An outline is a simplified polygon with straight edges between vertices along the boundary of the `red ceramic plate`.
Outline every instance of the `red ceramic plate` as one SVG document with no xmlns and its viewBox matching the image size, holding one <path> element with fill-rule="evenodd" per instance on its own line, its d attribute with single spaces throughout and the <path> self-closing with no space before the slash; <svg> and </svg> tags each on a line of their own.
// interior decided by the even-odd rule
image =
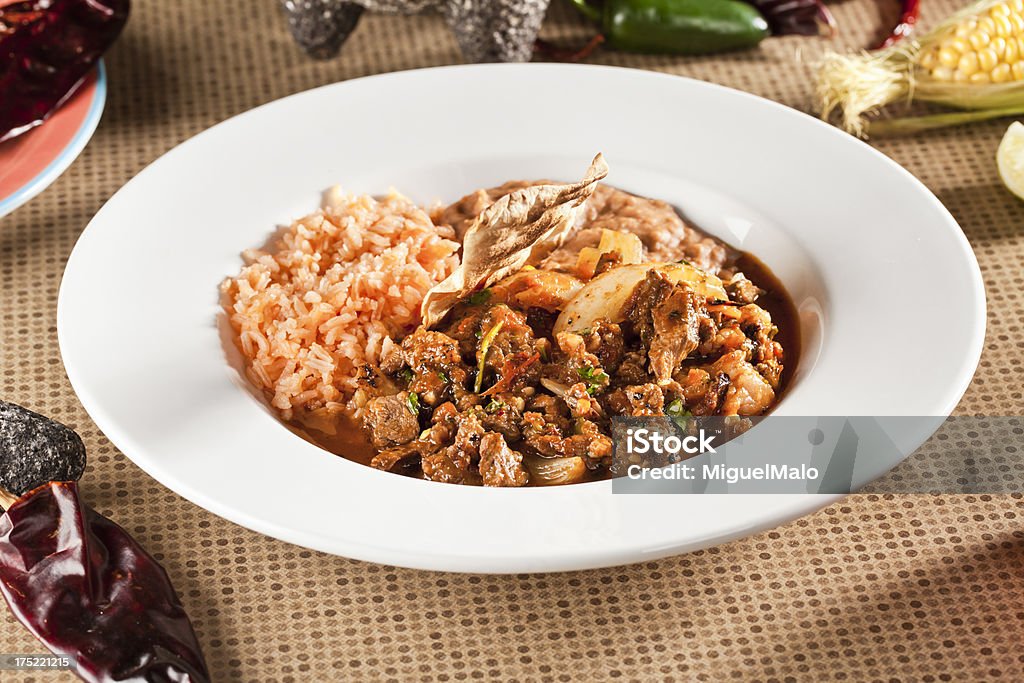
<svg viewBox="0 0 1024 683">
<path fill-rule="evenodd" d="M 91 137 L 101 117 L 106 97 L 106 78 L 104 66 L 101 61 L 75 94 L 41 125 L 20 136 L 0 144 L 0 218 L 6 215 L 35 196 L 60 176 L 81 152 Z"/>
</svg>

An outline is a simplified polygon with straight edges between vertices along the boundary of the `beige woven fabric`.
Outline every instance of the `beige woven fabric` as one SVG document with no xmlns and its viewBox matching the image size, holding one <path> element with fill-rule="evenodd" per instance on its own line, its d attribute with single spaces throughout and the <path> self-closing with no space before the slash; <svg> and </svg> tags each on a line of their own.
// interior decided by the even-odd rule
<svg viewBox="0 0 1024 683">
<path fill-rule="evenodd" d="M 63 267 L 78 234 L 101 204 L 128 179 L 171 147 L 220 120 L 282 96 L 326 83 L 387 71 L 457 62 L 457 48 L 437 17 L 366 17 L 337 60 L 310 62 L 292 43 L 274 0 L 243 3 L 139 0 L 124 36 L 109 56 L 110 96 L 99 131 L 76 164 L 45 193 L 0 222 L 0 395 L 69 424 L 81 433 L 92 455 L 82 493 L 97 508 L 126 527 L 165 564 L 191 614 L 216 681 L 315 681 L 381 679 L 451 681 L 487 679 L 533 681 L 604 680 L 1024 680 L 1024 497 L 854 495 L 816 514 L 758 536 L 668 560 L 606 570 L 555 575 L 473 576 L 408 571 L 322 555 L 248 532 L 179 498 L 143 474 L 98 432 L 73 394 L 63 370 L 55 337 L 55 301 Z M 978 254 L 988 290 L 989 325 L 982 365 L 957 412 L 1024 415 L 1023 205 L 1000 186 L 992 156 L 1007 122 L 994 122 L 907 139 L 880 142 L 876 145 L 927 183 L 956 216 Z M 597 54 L 593 61 L 666 71 L 731 85 L 805 110 L 809 105 L 808 71 L 796 58 L 812 59 L 821 41 L 795 38 L 769 40 L 759 51 L 696 59 Z M 834 6 L 845 45 L 864 45 L 873 39 L 870 28 L 894 21 L 897 1 L 849 0 Z M 550 39 L 586 38 L 587 30 L 564 2 L 554 2 L 543 34 Z M 39 652 L 42 648 L 4 612 L 0 652 Z M 70 675 L 2 673 L 3 681 L 59 681 Z M 926 18 L 934 20 L 956 6 L 952 0 L 926 2 Z M 911 292 L 893 304 L 914 305 Z M 940 334 L 944 321 L 922 335 Z"/>
</svg>

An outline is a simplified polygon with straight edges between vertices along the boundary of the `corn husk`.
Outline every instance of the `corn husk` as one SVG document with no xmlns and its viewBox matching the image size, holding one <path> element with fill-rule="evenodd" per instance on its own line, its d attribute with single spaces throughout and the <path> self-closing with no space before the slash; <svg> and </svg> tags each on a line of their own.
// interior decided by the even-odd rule
<svg viewBox="0 0 1024 683">
<path fill-rule="evenodd" d="M 867 137 L 869 130 L 873 133 L 909 132 L 1017 114 L 1024 112 L 1024 81 L 978 84 L 941 81 L 934 78 L 919 63 L 920 56 L 946 39 L 961 22 L 985 13 L 1002 0 L 981 0 L 965 7 L 923 35 L 880 50 L 850 54 L 829 53 L 817 64 L 816 104 L 823 119 L 838 118 L 840 126 L 859 137 Z M 887 105 L 900 101 L 933 103 L 970 111 L 872 122 Z"/>
</svg>

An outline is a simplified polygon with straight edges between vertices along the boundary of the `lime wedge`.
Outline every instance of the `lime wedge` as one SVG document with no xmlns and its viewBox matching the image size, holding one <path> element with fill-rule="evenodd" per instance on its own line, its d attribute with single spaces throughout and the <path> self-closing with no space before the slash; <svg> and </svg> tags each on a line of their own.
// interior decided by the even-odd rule
<svg viewBox="0 0 1024 683">
<path fill-rule="evenodd" d="M 1009 190 L 1019 198 L 1024 199 L 1024 125 L 1020 122 L 1015 122 L 1010 125 L 1000 143 L 996 155 L 998 170 L 1003 183 Z"/>
</svg>

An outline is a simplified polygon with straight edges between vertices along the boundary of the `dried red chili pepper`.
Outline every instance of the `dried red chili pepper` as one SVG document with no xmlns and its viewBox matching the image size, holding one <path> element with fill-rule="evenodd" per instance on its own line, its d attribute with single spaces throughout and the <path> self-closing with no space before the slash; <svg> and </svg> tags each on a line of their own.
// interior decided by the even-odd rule
<svg viewBox="0 0 1024 683">
<path fill-rule="evenodd" d="M 126 22 L 129 10 L 129 0 L 35 0 L 20 2 L 0 1 L 0 94 L 0 142 L 20 134 L 39 124 L 74 92 L 105 50 L 113 43 Z"/>
<path fill-rule="evenodd" d="M 23 0 L 0 0 L 0 37 L 10 34 L 22 27 L 39 19 L 43 15 L 42 11 L 36 8 L 36 2 L 27 2 Z"/>
<path fill-rule="evenodd" d="M 601 34 L 595 34 L 584 46 L 577 48 L 571 48 L 561 47 L 553 43 L 539 38 L 535 40 L 535 51 L 554 61 L 569 62 L 578 62 L 588 58 L 599 46 L 605 42 L 605 37 Z"/>
<path fill-rule="evenodd" d="M 901 13 L 900 20 L 890 32 L 886 39 L 873 49 L 882 49 L 891 46 L 903 38 L 909 35 L 916 24 L 920 14 L 920 4 L 919 0 L 901 0 Z"/>
<path fill-rule="evenodd" d="M 87 681 L 98 683 L 133 681 L 152 683 L 204 683 L 210 679 L 195 633 L 165 571 L 124 529 L 81 504 L 75 482 L 51 482 L 20 497 L 0 519 L 0 588 L 17 618 L 55 654 L 70 657 L 77 663 L 77 674 Z"/>
</svg>

